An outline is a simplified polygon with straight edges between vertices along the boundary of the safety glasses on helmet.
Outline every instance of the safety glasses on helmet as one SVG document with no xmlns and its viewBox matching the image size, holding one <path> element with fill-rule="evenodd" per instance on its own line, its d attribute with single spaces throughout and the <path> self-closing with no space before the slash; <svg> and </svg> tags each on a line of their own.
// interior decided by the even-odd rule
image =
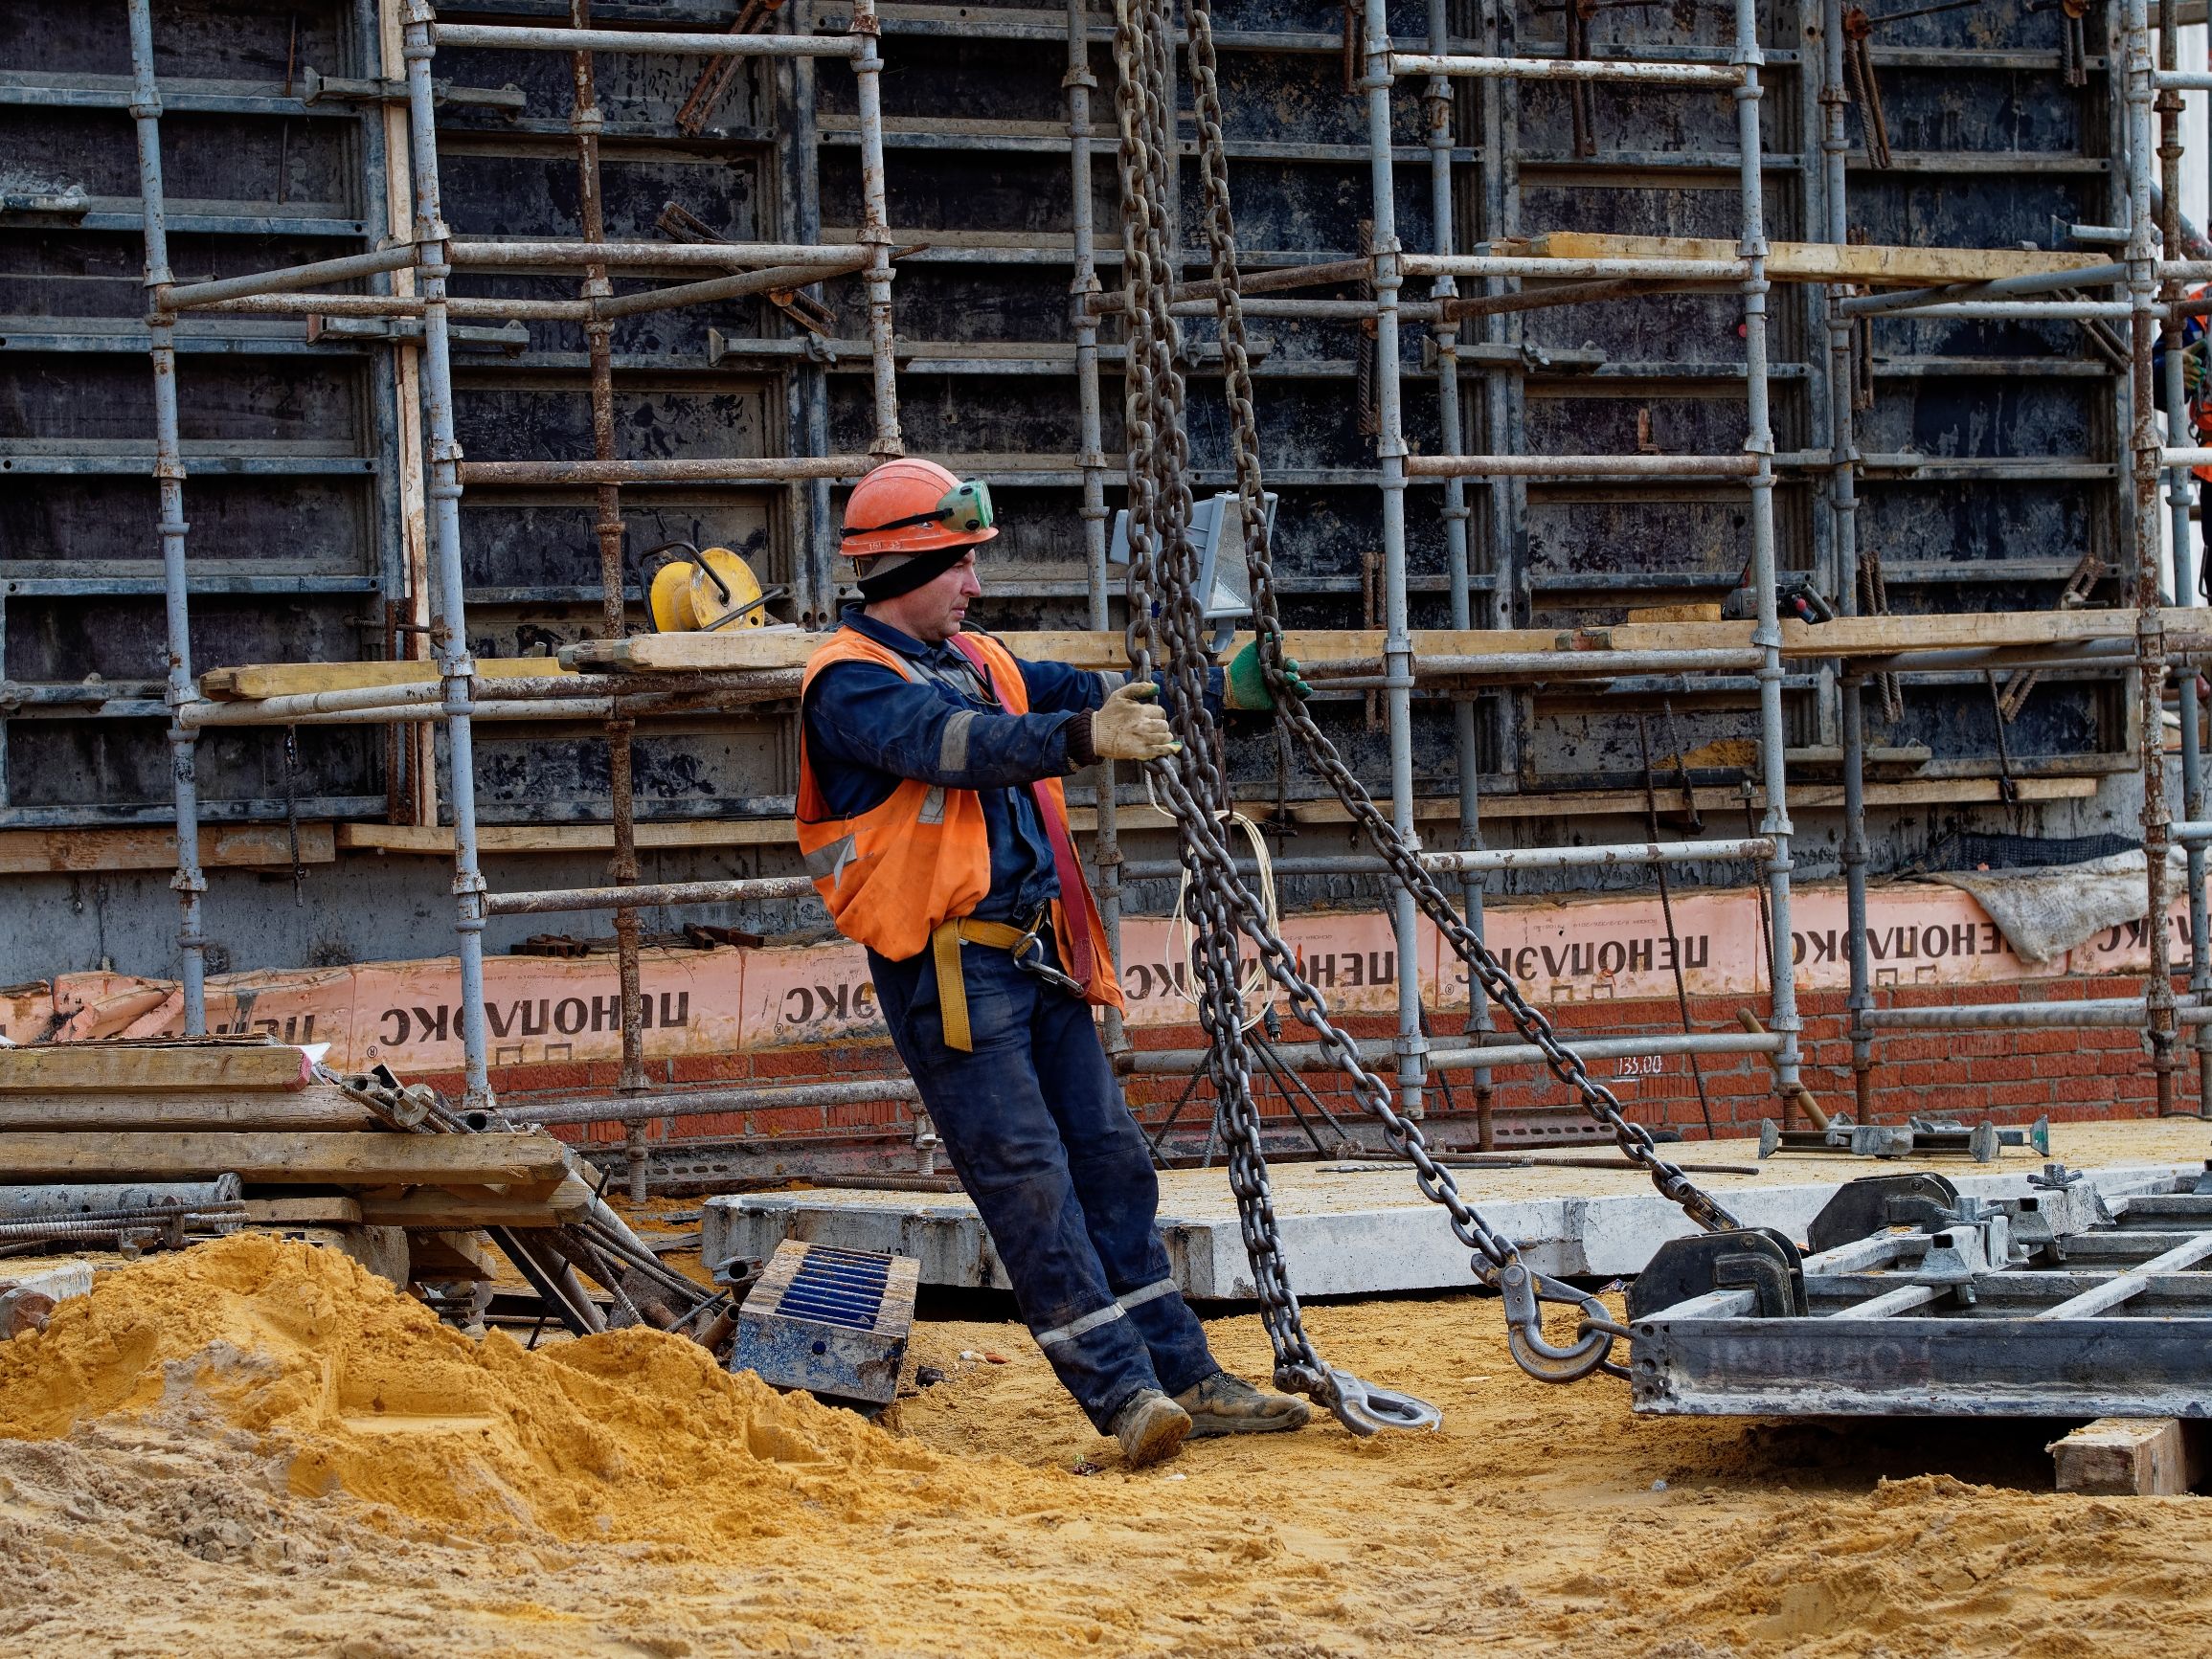
<svg viewBox="0 0 2212 1659">
<path fill-rule="evenodd" d="M 845 538 L 874 534 L 940 521 L 959 533 L 968 534 L 991 528 L 996 523 L 988 484 L 977 480 L 960 482 L 941 497 L 933 510 L 896 519 L 882 525 L 869 527 L 846 527 L 842 533 Z"/>
</svg>

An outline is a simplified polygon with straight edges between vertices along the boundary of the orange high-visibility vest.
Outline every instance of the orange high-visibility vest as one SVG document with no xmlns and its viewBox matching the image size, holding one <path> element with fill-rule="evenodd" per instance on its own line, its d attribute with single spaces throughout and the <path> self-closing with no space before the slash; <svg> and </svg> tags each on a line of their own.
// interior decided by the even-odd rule
<svg viewBox="0 0 2212 1659">
<path fill-rule="evenodd" d="M 796 818 L 797 838 L 808 870 L 840 932 L 892 961 L 921 953 L 942 923 L 970 915 L 991 887 L 988 831 L 979 792 L 903 779 L 884 801 L 852 818 L 835 817 L 815 779 L 802 720 Z M 1061 780 L 1046 778 L 1033 787 L 1055 853 L 1064 893 L 1050 908 L 1061 965 L 1085 982 L 1087 1002 L 1120 1007 L 1123 1000 L 1098 913 L 1072 849 Z M 900 654 L 851 628 L 841 628 L 811 655 L 802 677 L 801 698 L 819 673 L 840 661 L 862 661 L 882 664 L 913 683 L 919 677 Z M 1016 716 L 1029 712 L 1025 681 L 1013 656 L 988 635 L 963 634 L 956 645 L 983 670 L 1003 709 Z M 1087 953 L 1090 973 L 1078 971 Z"/>
</svg>

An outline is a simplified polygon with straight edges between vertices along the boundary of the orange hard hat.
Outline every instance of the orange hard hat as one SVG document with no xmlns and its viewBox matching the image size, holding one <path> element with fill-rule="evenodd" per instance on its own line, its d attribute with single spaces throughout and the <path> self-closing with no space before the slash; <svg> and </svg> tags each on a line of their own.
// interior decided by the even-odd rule
<svg viewBox="0 0 2212 1659">
<path fill-rule="evenodd" d="M 923 459 L 902 458 L 885 462 L 862 477 L 845 504 L 842 551 L 846 558 L 867 559 L 886 554 L 910 555 L 934 549 L 981 544 L 996 537 L 988 488 L 980 482 L 963 482 L 943 466 Z"/>
</svg>

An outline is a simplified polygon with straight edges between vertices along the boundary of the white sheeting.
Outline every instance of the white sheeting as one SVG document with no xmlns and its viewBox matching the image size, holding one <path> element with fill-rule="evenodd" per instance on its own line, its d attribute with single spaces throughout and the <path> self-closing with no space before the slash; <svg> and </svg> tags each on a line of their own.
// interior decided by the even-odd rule
<svg viewBox="0 0 2212 1659">
<path fill-rule="evenodd" d="M 1965 891 L 1980 904 L 2019 957 L 2042 965 L 2111 928 L 2143 919 L 2149 908 L 2144 853 L 2136 850 L 2073 864 L 2012 869 L 1931 873 L 1930 879 Z M 2186 893 L 2186 855 L 2178 847 L 2169 852 L 2169 892 L 2177 897 Z"/>
</svg>

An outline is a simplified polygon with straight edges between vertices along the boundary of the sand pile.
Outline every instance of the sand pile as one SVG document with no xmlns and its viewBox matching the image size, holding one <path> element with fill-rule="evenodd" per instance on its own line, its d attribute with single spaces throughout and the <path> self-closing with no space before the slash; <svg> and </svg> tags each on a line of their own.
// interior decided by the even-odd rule
<svg viewBox="0 0 2212 1659">
<path fill-rule="evenodd" d="M 696 1345 L 654 1331 L 627 1329 L 532 1353 L 498 1331 L 475 1343 L 341 1254 L 248 1232 L 102 1275 L 92 1295 L 62 1304 L 47 1332 L 0 1345 L 0 1439 L 51 1439 L 93 1419 L 180 1411 L 215 1417 L 282 1461 L 284 1484 L 296 1498 L 346 1492 L 440 1526 L 480 1535 L 549 1533 L 561 1538 L 715 1543 L 768 1536 L 815 1522 L 987 1503 L 997 1480 L 1021 1471 L 944 1458 L 802 1396 L 784 1398 L 750 1376 L 728 1376 Z"/>
<path fill-rule="evenodd" d="M 1017 1325 L 922 1321 L 914 1353 L 950 1379 L 898 1404 L 900 1438 L 718 1374 L 683 1345 L 639 1333 L 526 1356 L 499 1337 L 474 1346 L 337 1259 L 242 1239 L 117 1273 L 36 1343 L 0 1351 L 0 1654 L 222 1653 L 228 1659 L 498 1659 L 745 1653 L 824 1659 L 1019 1653 L 1026 1659 L 1373 1659 L 1475 1651 L 1519 1659 L 2051 1659 L 2212 1653 L 2212 1499 L 2106 1500 L 2051 1494 L 2047 1423 L 1800 1424 L 1634 1418 L 1616 1382 L 1550 1388 L 1522 1377 L 1502 1348 L 1496 1299 L 1471 1294 L 1308 1308 L 1314 1338 L 1332 1360 L 1440 1403 L 1441 1431 L 1357 1443 L 1331 1423 L 1293 1436 L 1204 1443 L 1164 1467 L 1130 1473 L 1076 1411 Z M 1265 1334 L 1244 1315 L 1208 1323 L 1218 1355 L 1248 1376 L 1264 1373 Z"/>
</svg>

